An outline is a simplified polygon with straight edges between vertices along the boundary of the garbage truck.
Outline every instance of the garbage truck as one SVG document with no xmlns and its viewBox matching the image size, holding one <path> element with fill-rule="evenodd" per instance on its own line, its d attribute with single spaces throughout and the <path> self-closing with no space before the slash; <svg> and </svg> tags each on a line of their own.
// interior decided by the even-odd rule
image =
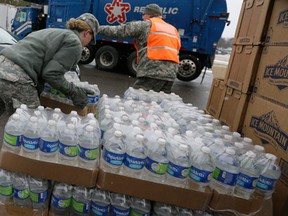
<svg viewBox="0 0 288 216">
<path fill-rule="evenodd" d="M 67 21 L 72 17 L 78 17 L 80 14 L 88 12 L 94 14 L 101 25 L 120 25 L 130 21 L 141 20 L 145 6 L 151 3 L 156 3 L 161 7 L 164 20 L 177 28 L 181 39 L 181 47 L 179 55 L 180 63 L 177 78 L 183 81 L 190 81 L 195 79 L 200 75 L 203 68 L 211 68 L 213 64 L 217 44 L 224 30 L 226 24 L 229 25 L 226 0 L 83 0 L 79 1 L 59 0 L 27 0 L 27 2 L 36 3 L 31 6 L 18 8 L 12 26 L 12 31 L 21 39 L 33 31 L 45 28 L 64 28 Z M 137 70 L 136 57 L 136 52 L 133 43 L 134 38 L 112 38 L 98 35 L 96 38 L 96 45 L 89 45 L 83 48 L 82 56 L 80 63 L 85 64 L 91 63 L 95 58 L 96 67 L 103 70 L 114 70 L 120 63 L 124 61 L 130 74 L 135 75 Z"/>
</svg>

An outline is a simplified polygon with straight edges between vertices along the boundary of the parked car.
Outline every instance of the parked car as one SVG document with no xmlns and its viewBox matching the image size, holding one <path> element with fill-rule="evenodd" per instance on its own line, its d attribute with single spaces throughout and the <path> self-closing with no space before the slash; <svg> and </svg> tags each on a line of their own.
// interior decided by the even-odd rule
<svg viewBox="0 0 288 216">
<path fill-rule="evenodd" d="M 12 33 L 4 29 L 5 28 L 0 27 L 0 51 L 5 48 L 18 42 L 18 38 Z"/>
</svg>

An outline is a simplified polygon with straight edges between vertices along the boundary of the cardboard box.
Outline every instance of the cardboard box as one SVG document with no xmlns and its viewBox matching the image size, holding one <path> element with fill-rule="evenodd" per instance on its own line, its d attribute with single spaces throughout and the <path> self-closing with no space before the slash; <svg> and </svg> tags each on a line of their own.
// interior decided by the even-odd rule
<svg viewBox="0 0 288 216">
<path fill-rule="evenodd" d="M 212 84 L 210 91 L 206 108 L 206 111 L 214 117 L 218 119 L 221 111 L 224 98 L 226 90 L 226 86 L 224 82 L 224 81 L 213 79 Z"/>
<path fill-rule="evenodd" d="M 212 194 L 211 190 L 207 190 L 207 192 L 203 192 L 195 191 L 187 189 L 179 188 L 157 183 L 147 181 L 139 179 L 132 178 L 121 175 L 114 174 L 106 172 L 100 169 L 97 181 L 97 186 L 101 189 L 133 196 L 147 199 L 149 200 L 161 202 L 181 207 L 202 210 L 206 210 L 210 201 Z"/>
<path fill-rule="evenodd" d="M 265 40 L 266 43 L 277 44 L 279 45 L 284 44 L 288 44 L 287 38 L 288 30 L 288 20 L 287 16 L 288 12 L 288 4 L 287 0 L 274 0 L 274 5 L 272 11 L 271 17 L 269 23 L 267 34 Z"/>
<path fill-rule="evenodd" d="M 23 156 L 15 154 L 11 152 L 1 149 L 0 156 L 0 167 L 9 171 L 23 173 L 29 175 L 51 180 L 77 185 L 81 185 L 87 187 L 93 187 L 96 185 L 96 181 L 98 173 L 98 169 L 94 170 L 90 170 L 82 168 L 65 165 L 48 162 L 27 158 Z"/>
<path fill-rule="evenodd" d="M 263 49 L 260 62 L 258 67 L 256 79 L 255 81 L 254 92 L 273 101 L 273 102 L 281 104 L 284 106 L 288 106 L 288 66 L 287 62 L 288 58 L 288 46 L 265 46 Z M 288 6 L 288 2 L 286 0 L 287 4 Z"/>
<path fill-rule="evenodd" d="M 286 180 L 286 184 L 282 181 L 278 181 L 276 187 L 275 191 L 273 195 L 273 210 L 274 216 L 282 216 L 287 214 L 288 210 L 288 187 L 287 183 L 288 183 Z"/>
<path fill-rule="evenodd" d="M 267 32 L 268 22 L 271 12 L 273 4 L 273 0 L 244 0 L 242 6 L 234 38 L 234 44 L 241 45 L 249 45 L 253 44 L 258 45 L 259 43 L 264 41 L 266 32 Z"/>
<path fill-rule="evenodd" d="M 41 105 L 45 107 L 56 108 L 60 108 L 63 113 L 68 114 L 73 110 L 77 111 L 78 115 L 83 116 L 87 115 L 88 112 L 88 108 L 86 107 L 83 109 L 78 108 L 72 105 L 67 104 L 63 103 L 62 103 L 58 101 L 53 100 L 45 96 L 41 95 L 40 97 L 40 101 Z M 90 111 L 91 113 L 91 110 Z"/>
<path fill-rule="evenodd" d="M 39 211 L 29 208 L 17 207 L 10 204 L 5 204 L 7 205 L 0 205 L 0 215 L 3 216 L 48 216 L 48 210 L 45 212 L 40 213 Z"/>
<path fill-rule="evenodd" d="M 262 145 L 265 149 L 266 152 L 271 153 L 277 156 L 279 164 L 281 168 L 281 178 L 288 180 L 288 153 L 287 149 L 288 145 L 288 125 L 287 123 L 288 109 L 275 103 L 273 103 L 255 94 L 253 94 L 250 99 L 247 110 L 242 131 L 245 136 L 249 137 L 253 140 L 254 144 Z"/>
<path fill-rule="evenodd" d="M 263 205 L 263 199 L 259 198 L 251 199 L 253 200 L 248 200 L 236 197 L 218 193 L 217 191 L 213 190 L 213 195 L 211 200 L 209 204 L 209 208 L 216 211 L 225 212 L 230 212 L 235 214 L 235 215 L 256 213 L 260 211 Z"/>
<path fill-rule="evenodd" d="M 262 49 L 262 46 L 244 45 L 234 45 L 232 51 L 228 66 L 228 73 L 226 74 L 225 81 L 228 86 L 238 90 L 242 92 L 242 93 L 246 93 L 251 92 L 253 87 L 260 58 Z"/>
<path fill-rule="evenodd" d="M 218 65 L 214 64 L 212 67 L 212 69 L 213 79 L 224 80 L 226 76 L 227 70 L 227 65 L 217 64 Z"/>
<path fill-rule="evenodd" d="M 229 126 L 230 130 L 233 131 L 238 131 L 240 132 L 242 128 L 247 107 L 250 96 L 250 94 L 245 94 L 240 91 L 234 89 L 230 87 L 227 87 L 227 88 L 223 103 L 219 118 L 219 120 Z"/>
</svg>

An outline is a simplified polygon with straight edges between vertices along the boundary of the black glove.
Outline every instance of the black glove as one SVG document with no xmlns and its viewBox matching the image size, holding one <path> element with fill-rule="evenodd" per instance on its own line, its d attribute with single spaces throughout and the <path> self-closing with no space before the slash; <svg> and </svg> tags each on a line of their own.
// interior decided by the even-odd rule
<svg viewBox="0 0 288 216">
<path fill-rule="evenodd" d="M 88 98 L 87 94 L 91 94 L 92 93 L 93 95 L 93 91 L 92 91 L 88 89 L 77 87 L 76 86 L 74 92 L 71 96 L 71 100 L 72 99 L 74 105 L 82 109 L 86 106 L 88 102 Z"/>
</svg>

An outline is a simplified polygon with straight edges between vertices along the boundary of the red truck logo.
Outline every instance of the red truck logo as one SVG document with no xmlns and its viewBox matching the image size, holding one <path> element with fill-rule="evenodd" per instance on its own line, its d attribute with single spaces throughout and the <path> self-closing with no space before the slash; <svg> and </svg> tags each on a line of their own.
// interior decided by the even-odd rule
<svg viewBox="0 0 288 216">
<path fill-rule="evenodd" d="M 108 23 L 112 24 L 113 23 L 117 21 L 120 25 L 121 24 L 125 23 L 127 19 L 126 14 L 127 13 L 131 10 L 131 5 L 128 3 L 124 3 L 123 0 L 113 0 L 113 2 L 112 3 L 108 3 L 106 4 L 104 9 L 105 11 L 108 15 L 106 19 Z"/>
</svg>

